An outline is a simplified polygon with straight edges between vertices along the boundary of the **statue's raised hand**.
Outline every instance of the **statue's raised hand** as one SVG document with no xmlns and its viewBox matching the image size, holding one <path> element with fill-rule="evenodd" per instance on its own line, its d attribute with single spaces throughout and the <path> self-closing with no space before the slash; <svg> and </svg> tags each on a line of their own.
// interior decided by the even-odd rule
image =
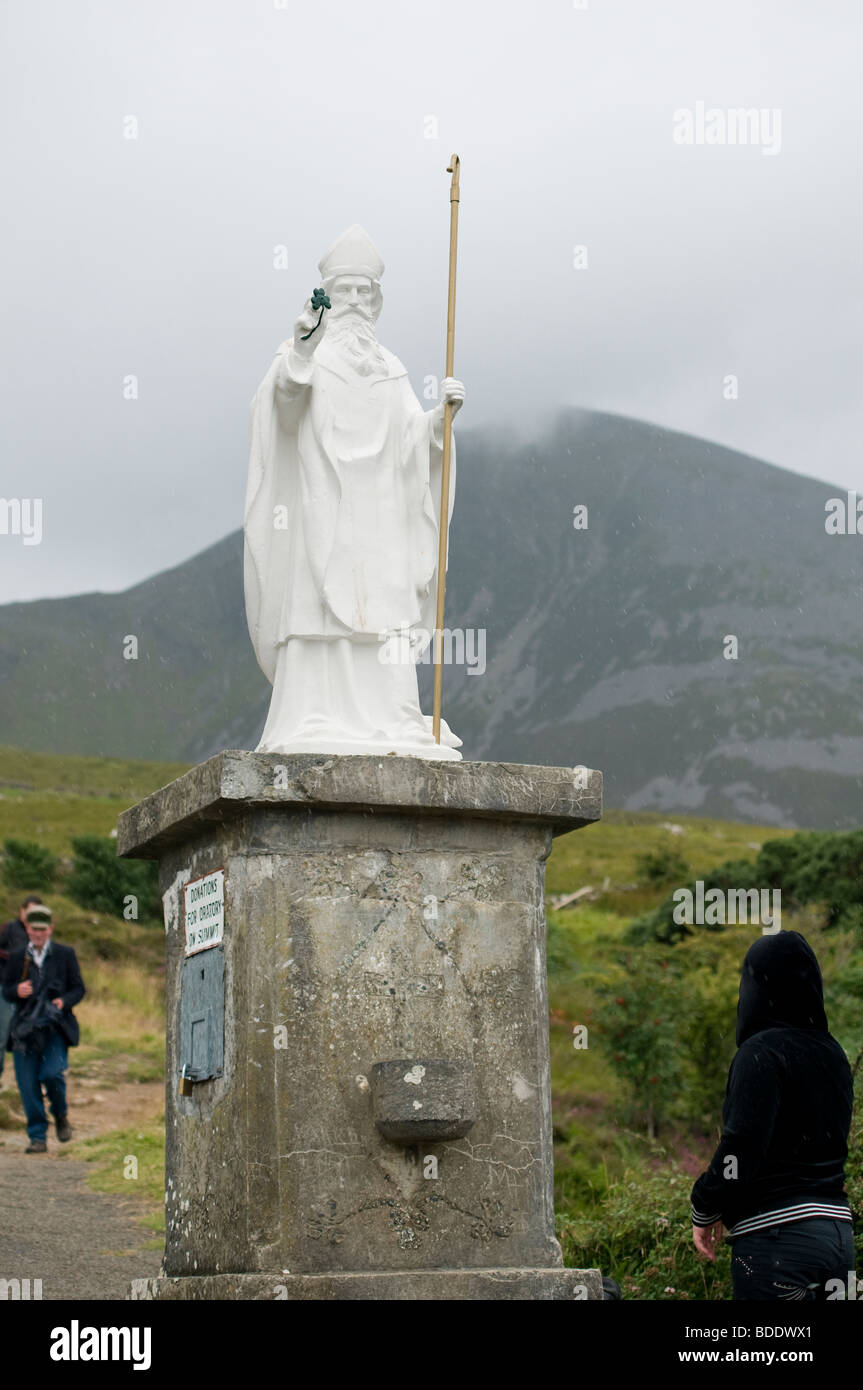
<svg viewBox="0 0 863 1390">
<path fill-rule="evenodd" d="M 311 298 L 306 301 L 303 311 L 294 324 L 293 350 L 302 357 L 311 357 L 326 332 L 327 313 L 321 314 L 321 306 L 315 307 Z"/>
</svg>

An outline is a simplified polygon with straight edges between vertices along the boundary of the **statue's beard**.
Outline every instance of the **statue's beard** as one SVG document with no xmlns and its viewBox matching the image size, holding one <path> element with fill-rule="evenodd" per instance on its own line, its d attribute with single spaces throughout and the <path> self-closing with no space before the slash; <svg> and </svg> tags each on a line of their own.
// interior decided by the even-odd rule
<svg viewBox="0 0 863 1390">
<path fill-rule="evenodd" d="M 352 307 L 342 310 L 337 310 L 329 316 L 326 338 L 360 375 L 387 374 L 387 366 L 377 339 L 373 318 L 364 308 Z"/>
</svg>

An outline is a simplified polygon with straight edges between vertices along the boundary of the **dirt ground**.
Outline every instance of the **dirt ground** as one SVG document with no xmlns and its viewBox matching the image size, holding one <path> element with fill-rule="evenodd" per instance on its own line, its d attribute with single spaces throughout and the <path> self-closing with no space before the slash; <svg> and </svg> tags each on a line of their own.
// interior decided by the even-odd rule
<svg viewBox="0 0 863 1390">
<path fill-rule="evenodd" d="M 24 1128 L 0 1129 L 0 1279 L 29 1279 L 42 1281 L 42 1299 L 119 1300 L 126 1298 L 131 1280 L 158 1274 L 161 1252 L 142 1248 L 154 1239 L 152 1230 L 141 1224 L 141 1200 L 92 1192 L 86 1186 L 88 1164 L 75 1160 L 75 1140 L 92 1137 L 156 1117 L 164 1106 L 164 1087 L 162 1082 L 105 1086 L 97 1079 L 76 1078 L 72 1069 L 67 1076 L 70 1121 L 75 1138 L 61 1149 L 51 1123 L 47 1155 L 26 1155 L 27 1136 Z M 4 1068 L 0 1098 L 10 1109 L 13 1119 L 23 1117 L 13 1076 Z"/>
</svg>

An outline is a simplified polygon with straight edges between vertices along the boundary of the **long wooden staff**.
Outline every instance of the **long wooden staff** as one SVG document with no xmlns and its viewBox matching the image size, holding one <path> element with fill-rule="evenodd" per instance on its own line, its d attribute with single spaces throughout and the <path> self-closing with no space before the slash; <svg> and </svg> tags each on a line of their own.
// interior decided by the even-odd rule
<svg viewBox="0 0 863 1390">
<path fill-rule="evenodd" d="M 447 553 L 450 476 L 452 405 L 448 400 L 445 404 L 437 582 L 437 599 L 434 653 L 434 681 L 433 732 L 436 743 L 440 744 L 442 689 L 442 651 Z M 450 193 L 451 215 L 445 376 L 452 377 L 454 369 L 454 345 L 459 188 L 460 160 L 455 153 L 447 169 L 452 175 Z"/>
</svg>

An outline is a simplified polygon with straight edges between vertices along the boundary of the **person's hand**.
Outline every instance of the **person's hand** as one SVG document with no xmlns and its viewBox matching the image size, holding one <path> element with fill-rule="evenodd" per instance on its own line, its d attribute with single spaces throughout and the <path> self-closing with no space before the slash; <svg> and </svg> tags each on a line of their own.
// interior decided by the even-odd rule
<svg viewBox="0 0 863 1390">
<path fill-rule="evenodd" d="M 461 407 L 465 398 L 465 386 L 461 381 L 454 378 L 448 377 L 441 382 L 441 403 L 442 409 L 447 402 L 451 402 L 453 418 Z"/>
<path fill-rule="evenodd" d="M 64 1002 L 62 997 L 58 997 L 51 1001 L 55 1007 L 61 1010 L 64 1008 Z"/>
<path fill-rule="evenodd" d="M 17 985 L 17 993 L 19 998 L 28 998 L 33 992 L 33 984 L 29 981 L 23 981 Z"/>
<path fill-rule="evenodd" d="M 303 341 L 303 337 L 315 328 L 321 315 L 321 309 L 314 310 L 309 297 L 300 316 L 294 324 L 293 349 L 299 356 L 307 358 L 312 356 L 316 348 L 325 335 L 327 322 L 327 312 L 325 309 L 320 325 L 308 340 Z"/>
<path fill-rule="evenodd" d="M 723 1232 L 723 1225 L 720 1221 L 708 1227 L 693 1225 L 693 1241 L 699 1254 L 711 1261 L 715 1261 L 715 1247 Z"/>
</svg>

